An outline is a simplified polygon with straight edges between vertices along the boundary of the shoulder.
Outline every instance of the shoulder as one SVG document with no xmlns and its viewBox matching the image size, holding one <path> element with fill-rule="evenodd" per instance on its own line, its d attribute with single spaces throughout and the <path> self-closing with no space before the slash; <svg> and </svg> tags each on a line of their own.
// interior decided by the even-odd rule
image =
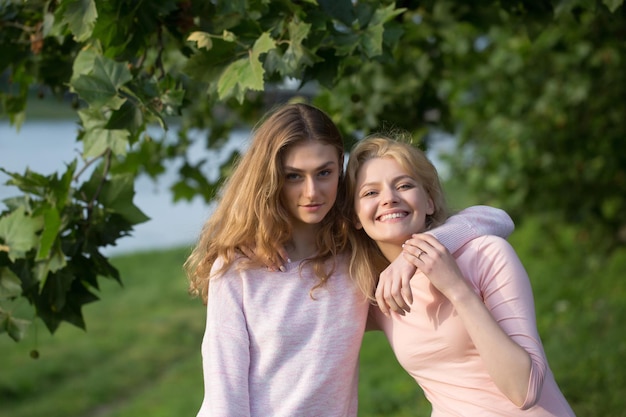
<svg viewBox="0 0 626 417">
<path fill-rule="evenodd" d="M 210 275 L 211 280 L 216 279 L 226 276 L 229 276 L 235 274 L 240 274 L 243 270 L 248 270 L 261 269 L 259 268 L 251 268 L 245 257 L 240 255 L 231 260 L 228 260 L 223 257 L 218 257 L 214 262 L 211 268 Z"/>
<path fill-rule="evenodd" d="M 471 240 L 459 249 L 455 256 L 460 257 L 467 254 L 480 252 L 485 254 L 514 251 L 510 243 L 504 238 L 494 235 L 484 235 Z"/>
<path fill-rule="evenodd" d="M 507 265 L 516 265 L 521 263 L 515 250 L 507 240 L 498 236 L 490 235 L 486 235 L 474 239 L 467 243 L 457 252 L 454 255 L 459 265 L 464 265 L 474 270 L 495 271 L 499 270 Z"/>
</svg>

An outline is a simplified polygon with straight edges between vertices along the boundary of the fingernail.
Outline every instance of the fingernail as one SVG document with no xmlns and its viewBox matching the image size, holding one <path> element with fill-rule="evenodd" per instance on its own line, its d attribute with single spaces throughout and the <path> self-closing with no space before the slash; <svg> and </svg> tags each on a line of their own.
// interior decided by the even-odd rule
<svg viewBox="0 0 626 417">
<path fill-rule="evenodd" d="M 285 272 L 286 270 L 286 268 L 285 267 L 281 265 L 279 269 L 280 269 L 281 272 Z"/>
<path fill-rule="evenodd" d="M 292 262 L 290 258 L 287 258 L 287 262 L 290 263 Z"/>
</svg>

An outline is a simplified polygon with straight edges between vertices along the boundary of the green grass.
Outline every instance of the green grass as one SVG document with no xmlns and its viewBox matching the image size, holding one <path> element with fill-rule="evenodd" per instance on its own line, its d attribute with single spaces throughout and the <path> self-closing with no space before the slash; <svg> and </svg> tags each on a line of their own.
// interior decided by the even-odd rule
<svg viewBox="0 0 626 417">
<path fill-rule="evenodd" d="M 124 288 L 112 281 L 104 281 L 101 290 L 102 300 L 87 306 L 84 311 L 88 328 L 87 333 L 64 323 L 52 337 L 42 325 L 30 329 L 27 338 L 16 344 L 5 335 L 0 336 L 0 417 L 146 417 L 195 416 L 203 394 L 200 347 L 204 324 L 204 308 L 199 301 L 188 298 L 182 266 L 188 249 L 173 249 L 164 251 L 130 254 L 112 259 L 123 278 Z M 626 285 L 623 274 L 626 269 L 626 250 L 603 262 L 585 257 L 568 237 L 565 230 L 562 247 L 547 246 L 540 226 L 531 222 L 516 231 L 510 240 L 517 249 L 531 276 L 535 293 L 539 328 L 551 366 L 563 391 L 579 416 L 626 417 L 626 398 L 615 393 L 626 392 L 626 370 L 622 362 L 626 355 L 626 339 L 621 335 L 626 315 Z M 360 416 L 428 416 L 431 410 L 416 384 L 400 368 L 381 333 L 367 333 L 361 355 L 360 396 Z M 31 359 L 29 354 L 34 348 L 40 352 L 40 359 Z"/>
</svg>

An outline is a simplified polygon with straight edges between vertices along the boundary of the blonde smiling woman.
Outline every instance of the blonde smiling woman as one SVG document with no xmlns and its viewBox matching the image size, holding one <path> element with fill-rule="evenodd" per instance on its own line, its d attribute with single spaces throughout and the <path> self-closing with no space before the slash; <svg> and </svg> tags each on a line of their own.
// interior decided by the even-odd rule
<svg viewBox="0 0 626 417">
<path fill-rule="evenodd" d="M 403 316 L 394 312 L 388 317 L 374 310 L 376 324 L 384 331 L 401 365 L 419 383 L 432 406 L 432 416 L 568 417 L 575 415 L 559 390 L 548 364 L 536 326 L 532 291 L 528 277 L 514 250 L 504 239 L 494 236 L 484 236 L 470 241 L 452 254 L 434 237 L 424 232 L 440 224 L 447 216 L 443 193 L 436 170 L 421 151 L 409 144 L 380 135 L 375 135 L 358 143 L 351 152 L 346 174 L 348 194 L 354 199 L 347 209 L 356 226 L 352 230 L 353 255 L 351 261 L 351 272 L 375 282 L 381 270 L 399 256 L 404 256 L 420 271 L 410 282 L 413 298 L 409 312 Z"/>
</svg>

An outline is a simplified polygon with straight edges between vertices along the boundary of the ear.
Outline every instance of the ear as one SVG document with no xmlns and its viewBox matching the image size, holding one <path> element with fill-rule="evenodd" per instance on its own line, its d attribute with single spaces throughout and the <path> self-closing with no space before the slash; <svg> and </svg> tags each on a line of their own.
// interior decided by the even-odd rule
<svg viewBox="0 0 626 417">
<path fill-rule="evenodd" d="M 428 198 L 427 211 L 427 215 L 431 215 L 434 213 L 435 209 L 434 203 L 431 197 Z"/>
<path fill-rule="evenodd" d="M 354 222 L 354 225 L 357 230 L 359 230 L 363 228 L 362 224 L 357 218 Z"/>
</svg>

